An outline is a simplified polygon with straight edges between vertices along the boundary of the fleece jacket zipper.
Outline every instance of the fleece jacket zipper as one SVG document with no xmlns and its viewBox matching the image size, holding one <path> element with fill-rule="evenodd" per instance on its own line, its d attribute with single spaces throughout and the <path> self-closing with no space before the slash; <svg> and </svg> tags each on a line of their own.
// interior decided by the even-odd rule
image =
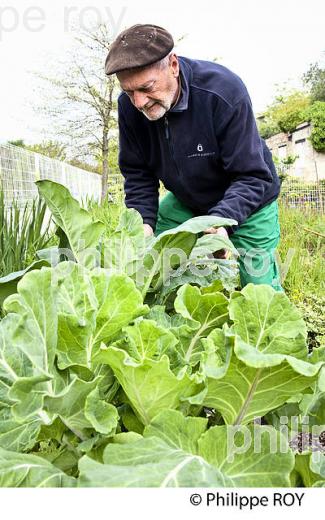
<svg viewBox="0 0 325 520">
<path fill-rule="evenodd" d="M 169 121 L 168 123 L 168 118 L 166 115 L 164 118 L 164 122 L 165 136 L 168 143 L 169 150 L 173 161 L 178 175 L 180 175 L 180 172 L 176 161 L 174 155 L 174 150 L 170 132 Z"/>
</svg>

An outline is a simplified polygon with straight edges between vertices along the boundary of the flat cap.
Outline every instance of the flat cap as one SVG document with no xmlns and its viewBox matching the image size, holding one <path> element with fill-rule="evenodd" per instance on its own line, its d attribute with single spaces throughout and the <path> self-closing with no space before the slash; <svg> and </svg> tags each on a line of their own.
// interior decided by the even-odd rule
<svg viewBox="0 0 325 520">
<path fill-rule="evenodd" d="M 163 28 L 155 25 L 147 24 L 137 24 L 121 32 L 113 42 L 110 47 L 105 63 L 105 71 L 106 75 L 111 75 L 120 71 L 150 65 L 164 58 L 174 47 L 174 43 L 172 35 Z"/>
</svg>

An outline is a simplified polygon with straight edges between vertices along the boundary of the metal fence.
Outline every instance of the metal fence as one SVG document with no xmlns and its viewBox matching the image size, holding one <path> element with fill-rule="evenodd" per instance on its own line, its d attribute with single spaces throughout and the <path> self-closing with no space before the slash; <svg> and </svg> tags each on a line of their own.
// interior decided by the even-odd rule
<svg viewBox="0 0 325 520">
<path fill-rule="evenodd" d="M 325 181 L 318 183 L 307 183 L 291 177 L 286 177 L 282 182 L 279 200 L 280 204 L 293 208 L 298 208 L 302 210 L 314 211 L 323 214 L 325 213 Z M 114 202 L 121 202 L 123 199 L 123 178 L 121 174 L 116 175 L 110 175 L 108 182 L 108 192 Z M 160 193 L 163 196 L 166 192 L 165 188 L 161 184 Z"/>
<path fill-rule="evenodd" d="M 286 177 L 281 186 L 281 190 L 279 198 L 279 203 L 291 208 L 298 208 L 302 210 L 313 211 L 323 214 L 325 213 L 325 182 L 316 183 L 307 183 L 291 177 Z M 115 174 L 108 177 L 108 193 L 112 201 L 117 202 L 123 202 L 123 178 L 121 174 Z M 167 192 L 162 184 L 160 187 L 160 195 L 162 196 Z"/>
<path fill-rule="evenodd" d="M 324 214 L 325 210 L 325 181 L 310 183 L 304 182 L 291 177 L 286 177 L 282 182 L 279 200 L 282 204 L 290 208 L 297 208 L 303 210 L 313 211 Z"/>
<path fill-rule="evenodd" d="M 37 153 L 31 152 L 19 147 L 8 144 L 0 144 L 0 187 L 4 193 L 4 198 L 6 205 L 10 205 L 13 200 L 22 205 L 38 196 L 38 192 L 35 183 L 36 180 L 47 179 L 57 182 L 66 186 L 74 197 L 81 201 L 87 198 L 100 199 L 101 189 L 101 176 L 95 173 L 89 172 L 60 161 L 52 159 Z"/>
<path fill-rule="evenodd" d="M 0 187 L 3 191 L 6 205 L 10 205 L 13 200 L 22 205 L 36 197 L 38 193 L 35 181 L 39 179 L 49 179 L 61 183 L 69 189 L 72 195 L 80 201 L 91 198 L 96 200 L 100 200 L 101 188 L 101 176 L 64 163 L 10 144 L 0 144 Z M 318 183 L 307 183 L 292 177 L 286 176 L 282 183 L 280 197 L 280 203 L 293 208 L 313 210 L 321 213 L 325 213 L 325 180 Z M 108 179 L 108 195 L 110 200 L 118 203 L 123 201 L 123 178 L 117 167 Z"/>
</svg>

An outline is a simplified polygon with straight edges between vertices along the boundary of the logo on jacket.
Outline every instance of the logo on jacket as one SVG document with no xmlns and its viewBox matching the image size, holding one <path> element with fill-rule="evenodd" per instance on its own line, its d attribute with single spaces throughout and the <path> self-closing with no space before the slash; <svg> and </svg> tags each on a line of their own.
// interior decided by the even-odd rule
<svg viewBox="0 0 325 520">
<path fill-rule="evenodd" d="M 196 148 L 196 152 L 187 155 L 188 158 L 201 157 L 207 157 L 215 155 L 217 153 L 214 151 L 210 151 L 204 152 L 204 149 L 202 144 L 200 143 L 199 142 Z"/>
</svg>

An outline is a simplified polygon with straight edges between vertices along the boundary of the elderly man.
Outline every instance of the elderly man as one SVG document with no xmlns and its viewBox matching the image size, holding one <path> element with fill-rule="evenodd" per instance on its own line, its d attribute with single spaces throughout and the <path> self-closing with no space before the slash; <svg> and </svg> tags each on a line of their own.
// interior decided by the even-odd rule
<svg viewBox="0 0 325 520">
<path fill-rule="evenodd" d="M 242 287 L 249 282 L 270 284 L 279 291 L 281 287 L 274 252 L 279 240 L 278 207 L 279 182 L 270 152 L 258 133 L 249 95 L 241 79 L 228 69 L 216 63 L 179 57 L 173 51 L 174 43 L 171 34 L 164 29 L 154 25 L 135 25 L 122 32 L 111 45 L 105 64 L 106 75 L 116 74 L 122 90 L 118 103 L 120 145 L 119 164 L 125 180 L 125 197 L 126 205 L 139 211 L 142 216 L 146 235 L 157 234 L 174 227 L 194 216 L 211 215 L 235 219 L 239 224 L 231 228 L 207 229 L 206 233 L 218 233 L 229 237 L 240 253 L 239 266 Z M 159 203 L 159 183 L 160 179 L 169 192 Z"/>
</svg>

